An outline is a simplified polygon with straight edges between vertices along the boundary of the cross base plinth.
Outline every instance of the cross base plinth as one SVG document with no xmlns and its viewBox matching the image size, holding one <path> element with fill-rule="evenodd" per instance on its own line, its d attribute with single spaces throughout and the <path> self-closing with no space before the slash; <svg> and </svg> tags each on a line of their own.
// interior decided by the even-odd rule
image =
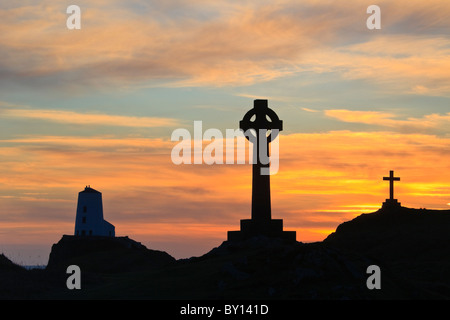
<svg viewBox="0 0 450 320">
<path fill-rule="evenodd" d="M 401 203 L 396 199 L 386 199 L 386 201 L 382 203 L 382 208 L 392 208 L 401 207 Z"/>
<path fill-rule="evenodd" d="M 248 239 L 257 236 L 264 236 L 272 238 L 279 238 L 288 240 L 292 241 L 296 241 L 296 231 L 283 231 L 283 220 L 279 219 L 263 220 L 261 221 L 249 219 L 241 220 L 241 231 L 228 231 L 228 241 L 239 241 Z"/>
</svg>

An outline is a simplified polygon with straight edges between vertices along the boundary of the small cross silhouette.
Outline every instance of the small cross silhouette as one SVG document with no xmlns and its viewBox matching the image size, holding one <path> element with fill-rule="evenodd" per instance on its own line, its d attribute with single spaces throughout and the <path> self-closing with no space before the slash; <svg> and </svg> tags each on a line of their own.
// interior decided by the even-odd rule
<svg viewBox="0 0 450 320">
<path fill-rule="evenodd" d="M 394 181 L 400 181 L 400 178 L 398 177 L 394 177 L 394 171 L 391 170 L 390 173 L 389 177 L 383 177 L 383 180 L 388 181 L 390 181 L 390 200 L 394 200 Z"/>
</svg>

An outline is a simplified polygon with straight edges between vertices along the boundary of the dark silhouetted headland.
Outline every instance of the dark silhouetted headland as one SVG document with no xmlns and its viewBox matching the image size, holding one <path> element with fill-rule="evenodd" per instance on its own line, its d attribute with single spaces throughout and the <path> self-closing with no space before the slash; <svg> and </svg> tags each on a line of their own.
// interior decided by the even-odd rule
<svg viewBox="0 0 450 320">
<path fill-rule="evenodd" d="M 450 210 L 433 210 L 408 208 L 399 206 L 383 208 L 374 213 L 363 214 L 352 220 L 342 224 L 324 240 L 324 243 L 345 252 L 353 252 L 375 260 L 382 270 L 386 270 L 395 276 L 397 285 L 401 285 L 404 292 L 409 291 L 408 297 L 417 298 L 450 299 Z"/>
<path fill-rule="evenodd" d="M 450 210 L 413 209 L 397 206 L 383 208 L 374 213 L 364 214 L 342 224 L 322 242 L 304 243 L 262 236 L 258 236 L 240 241 L 226 241 L 202 256 L 176 260 L 165 252 L 148 249 L 140 243 L 126 237 L 86 237 L 64 236 L 52 249 L 47 270 L 26 270 L 13 264 L 5 256 L 0 256 L 0 294 L 1 298 L 24 299 L 238 299 L 450 299 Z M 79 265 L 82 271 L 82 290 L 67 290 L 65 283 L 67 278 L 66 269 L 69 264 Z M 368 265 L 378 265 L 381 270 L 381 290 L 369 290 L 366 285 Z"/>
<path fill-rule="evenodd" d="M 83 271 L 107 273 L 116 272 L 126 272 L 153 269 L 162 267 L 175 262 L 175 258 L 165 252 L 147 249 L 144 245 L 127 237 L 91 236 L 83 236 L 83 237 L 64 235 L 59 242 L 53 245 L 49 258 L 47 270 L 54 271 L 65 271 L 67 267 L 72 264 L 78 265 Z"/>
<path fill-rule="evenodd" d="M 334 246 L 384 259 L 397 259 L 401 257 L 412 257 L 417 258 L 423 255 L 429 256 L 434 255 L 438 258 L 443 255 L 450 253 L 450 210 L 413 209 L 399 206 L 400 207 L 383 208 L 373 213 L 363 214 L 350 221 L 343 223 L 337 227 L 336 231 L 327 237 L 323 242 Z"/>
</svg>

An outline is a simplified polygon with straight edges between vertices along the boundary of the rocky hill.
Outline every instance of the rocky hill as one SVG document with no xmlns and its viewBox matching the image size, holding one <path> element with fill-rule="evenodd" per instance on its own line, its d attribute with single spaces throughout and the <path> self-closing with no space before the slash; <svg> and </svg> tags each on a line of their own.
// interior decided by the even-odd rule
<svg viewBox="0 0 450 320">
<path fill-rule="evenodd" d="M 418 299 L 450 299 L 450 210 L 422 210 L 399 207 L 381 209 L 374 213 L 363 214 L 352 220 L 342 224 L 322 242 L 304 243 L 258 237 L 243 241 L 226 241 L 202 256 L 176 260 L 165 252 L 148 249 L 140 243 L 126 237 L 111 238 L 63 236 L 61 240 L 52 247 L 49 263 L 46 270 L 27 271 L 21 268 L 3 269 L 0 256 L 0 298 L 52 299 L 141 299 L 164 300 L 183 299 L 232 299 L 241 301 L 249 299 Z M 82 290 L 68 290 L 64 284 L 67 278 L 66 269 L 71 263 L 80 266 L 82 273 Z M 369 265 L 378 265 L 381 271 L 381 289 L 370 290 L 366 284 L 368 276 L 367 269 Z"/>
<path fill-rule="evenodd" d="M 24 269 L 10 260 L 3 254 L 0 254 L 0 270 L 3 271 L 16 271 Z"/>
<path fill-rule="evenodd" d="M 411 295 L 419 297 L 436 298 L 450 298 L 450 210 L 438 210 L 416 209 L 399 207 L 395 208 L 380 209 L 376 212 L 368 214 L 363 214 L 352 220 L 339 225 L 335 232 L 329 235 L 323 243 L 345 252 L 352 252 L 363 255 L 368 258 L 375 260 L 382 269 L 396 275 L 397 283 L 402 283 L 405 289 L 409 288 Z"/>
<path fill-rule="evenodd" d="M 226 241 L 203 256 L 180 260 L 159 268 L 150 268 L 136 272 L 126 272 L 114 273 L 114 277 L 107 276 L 105 272 L 95 273 L 102 278 L 93 279 L 91 271 L 86 283 L 82 284 L 83 290 L 71 290 L 63 289 L 46 293 L 45 298 L 84 299 L 161 299 L 165 300 L 206 299 L 232 299 L 236 300 L 261 299 L 366 299 L 370 297 L 376 298 L 377 294 L 366 289 L 366 269 L 372 262 L 364 257 L 356 254 L 346 254 L 320 243 L 306 244 L 262 237 L 256 237 L 245 241 L 233 242 Z"/>
<path fill-rule="evenodd" d="M 66 270 L 67 266 L 74 264 L 79 266 L 83 271 L 104 273 L 125 272 L 135 271 L 159 268 L 175 262 L 175 258 L 165 252 L 149 249 L 140 243 L 133 240 L 127 237 L 113 237 L 91 236 L 81 237 L 64 235 L 59 242 L 53 245 L 49 258 L 47 270 L 52 271 Z"/>
<path fill-rule="evenodd" d="M 381 209 L 373 213 L 363 214 L 350 221 L 343 223 L 337 227 L 336 231 L 327 237 L 324 242 L 343 249 L 355 251 L 381 259 L 397 259 L 413 257 L 415 259 L 419 257 L 439 258 L 450 253 L 450 210 L 433 210 L 399 207 L 388 209 Z"/>
</svg>

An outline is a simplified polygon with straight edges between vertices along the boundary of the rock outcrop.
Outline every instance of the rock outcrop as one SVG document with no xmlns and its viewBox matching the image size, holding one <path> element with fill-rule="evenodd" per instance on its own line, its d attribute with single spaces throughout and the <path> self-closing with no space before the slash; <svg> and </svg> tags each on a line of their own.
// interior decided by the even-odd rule
<svg viewBox="0 0 450 320">
<path fill-rule="evenodd" d="M 175 262 L 175 259 L 166 252 L 148 249 L 142 244 L 127 237 L 112 237 L 90 236 L 81 237 L 64 235 L 59 242 L 53 245 L 49 258 L 47 270 L 66 269 L 70 264 L 78 265 L 83 271 L 102 272 L 123 272 L 152 269 L 162 267 L 171 263 Z"/>
</svg>

